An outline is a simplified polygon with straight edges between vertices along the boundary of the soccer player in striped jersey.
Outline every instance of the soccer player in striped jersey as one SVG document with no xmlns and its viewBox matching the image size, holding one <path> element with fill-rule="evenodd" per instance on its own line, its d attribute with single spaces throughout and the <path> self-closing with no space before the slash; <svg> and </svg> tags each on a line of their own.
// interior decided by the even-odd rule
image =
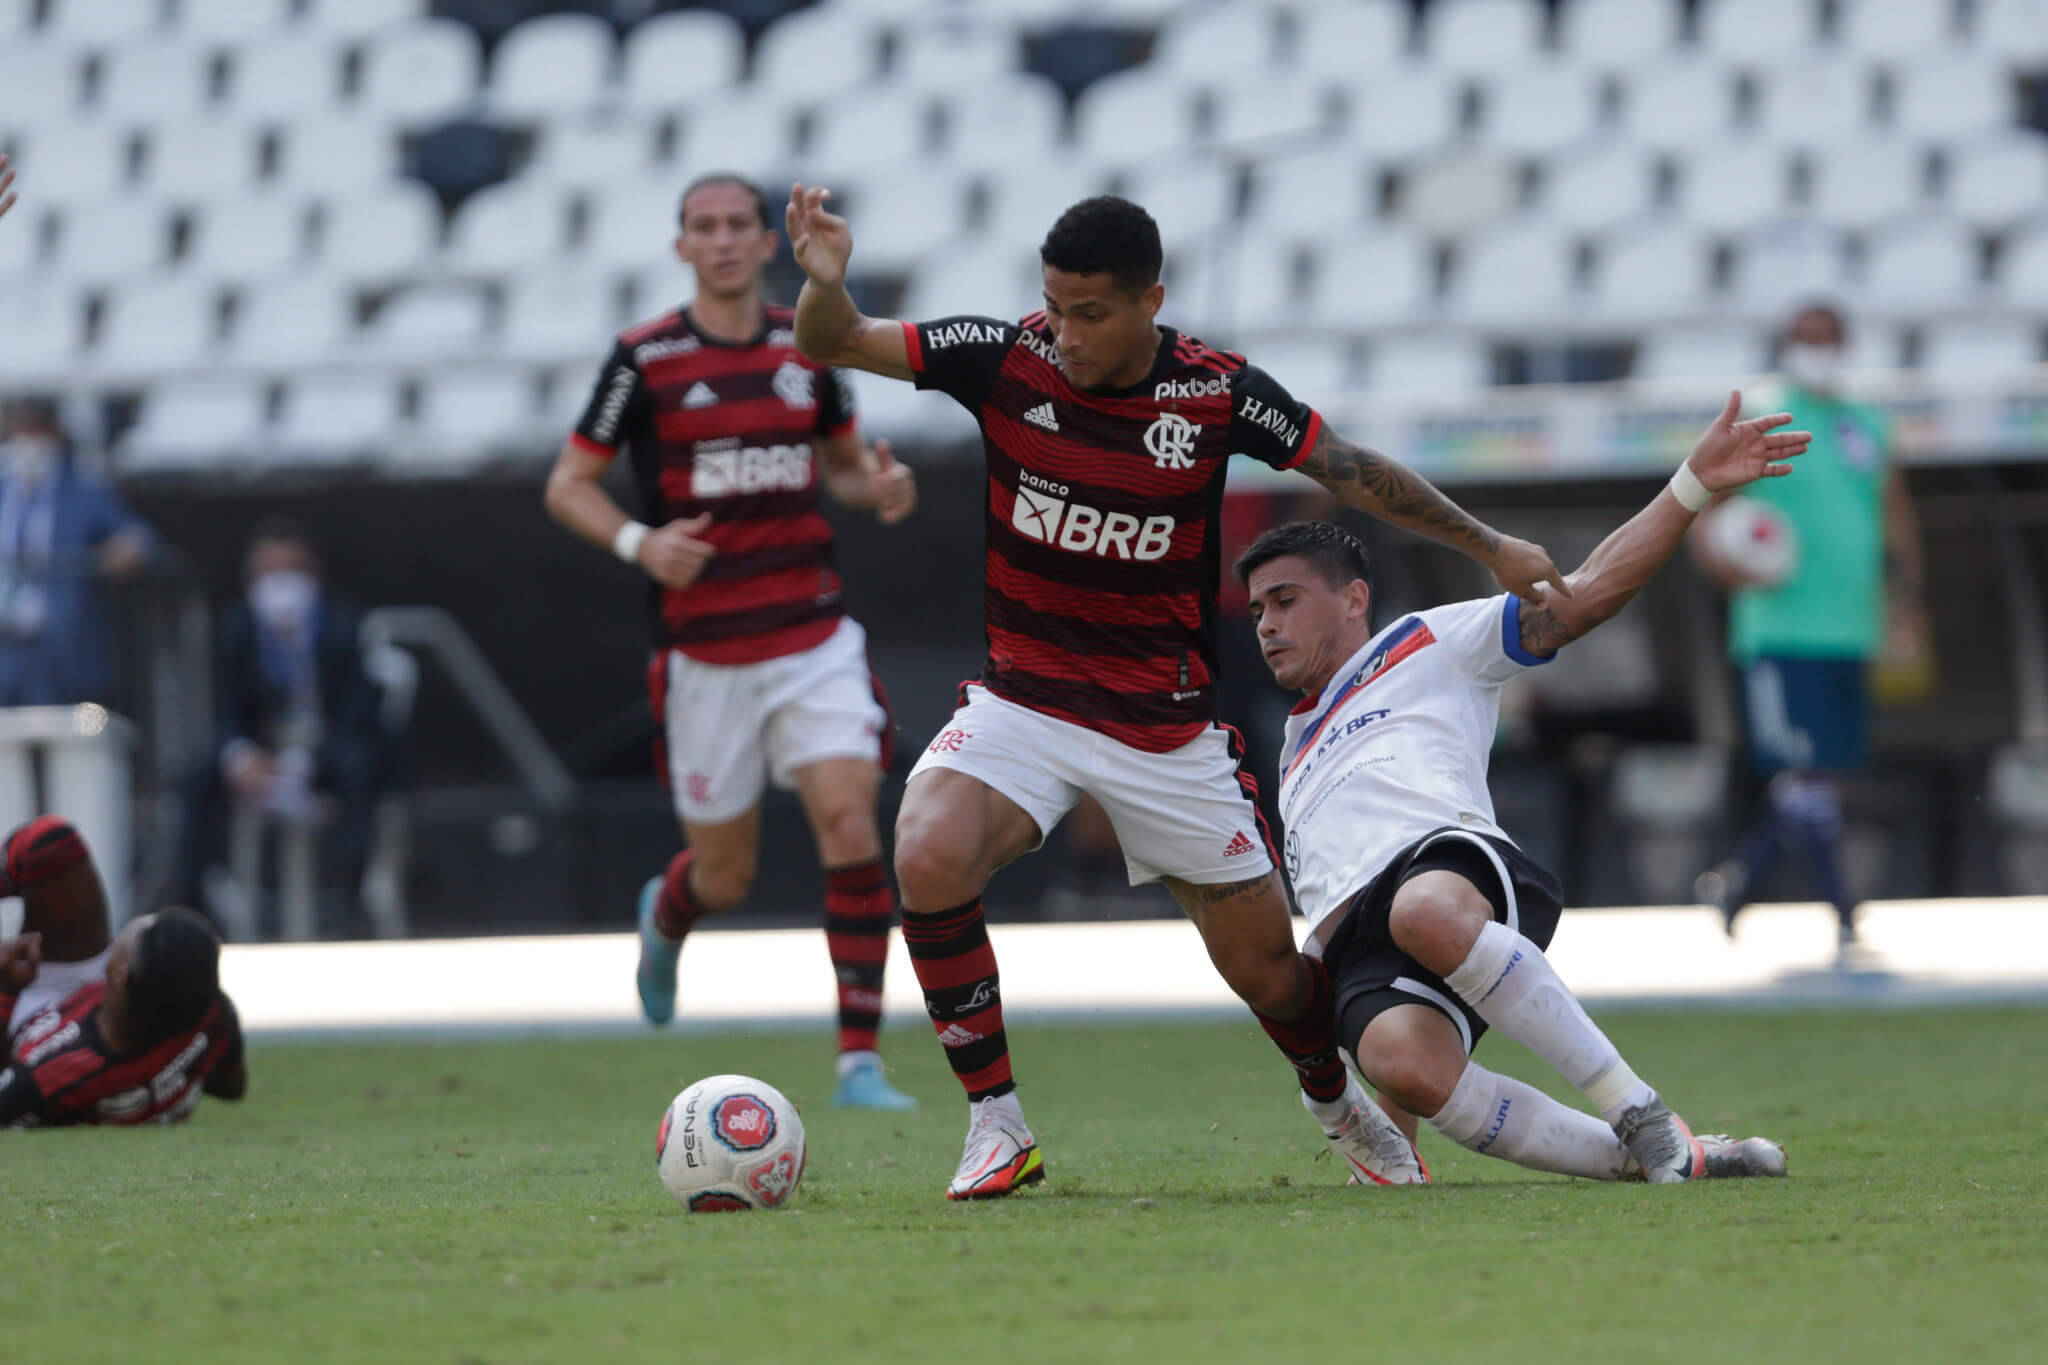
<svg viewBox="0 0 2048 1365">
<path fill-rule="evenodd" d="M 798 791 L 827 877 L 824 928 L 839 987 L 837 1104 L 903 1110 L 917 1103 L 888 1084 L 877 1049 L 884 972 L 895 901 L 883 866 L 875 805 L 889 750 L 890 720 L 869 666 L 862 627 L 846 615 L 818 490 L 894 524 L 913 511 L 916 483 L 883 442 L 869 448 L 857 436 L 850 388 L 843 377 L 797 352 L 789 309 L 765 303 L 762 276 L 776 246 L 766 197 L 737 175 L 702 176 L 683 192 L 676 252 L 697 274 L 694 300 L 621 335 L 547 484 L 546 506 L 565 527 L 641 569 L 651 581 L 656 636 L 648 687 L 665 736 L 667 775 L 687 845 L 640 894 L 638 988 L 644 1012 L 657 1025 L 673 1017 L 681 942 L 700 917 L 735 910 L 746 897 L 758 863 L 759 803 L 767 781 Z M 627 517 L 598 481 L 617 452 L 628 450 L 646 523 Z"/>
<path fill-rule="evenodd" d="M 1295 523 L 1264 534 L 1238 561 L 1265 659 L 1279 684 L 1306 694 L 1286 723 L 1279 793 L 1289 875 L 1333 984 L 1337 1035 L 1412 1140 L 1418 1114 L 1460 1146 L 1534 1169 L 1609 1180 L 1638 1175 L 1658 1184 L 1711 1176 L 1783 1175 L 1783 1150 L 1764 1139 L 1696 1138 L 1590 1019 L 1543 955 L 1562 912 L 1557 880 L 1523 854 L 1495 822 L 1486 776 L 1502 685 L 1618 613 L 1676 550 L 1695 514 L 1714 493 L 1789 473 L 1809 433 L 1782 430 L 1789 413 L 1742 421 L 1735 394 L 1666 490 L 1602 543 L 1569 579 L 1572 593 L 1546 592 L 1534 606 L 1508 594 L 1411 613 L 1374 634 L 1364 548 L 1346 532 L 1324 522 Z M 1545 1058 L 1601 1111 L 1598 1119 L 1468 1060 L 1474 1045 L 1490 1026 Z"/>
<path fill-rule="evenodd" d="M 1133 883 L 1162 879 L 1201 931 L 1214 964 L 1295 1067 L 1309 1107 L 1353 1169 L 1381 1181 L 1419 1179 L 1411 1147 L 1348 1076 L 1337 1055 L 1327 974 L 1299 951 L 1237 734 L 1216 722 L 1213 629 L 1221 564 L 1217 524 L 1228 456 L 1238 451 L 1316 479 L 1351 505 L 1464 550 L 1487 565 L 1504 588 L 1530 597 L 1557 572 L 1541 549 L 1487 529 L 1398 462 L 1352 444 L 1245 359 L 1159 325 L 1162 253 L 1156 224 L 1140 206 L 1109 196 L 1074 204 L 1054 225 L 1041 250 L 1045 309 L 1014 323 L 970 315 L 914 324 L 862 317 L 843 285 L 853 241 L 846 221 L 825 208 L 826 190 L 794 186 L 785 221 L 799 263 L 808 276 L 796 313 L 797 344 L 818 363 L 861 368 L 950 394 L 978 418 L 987 461 L 986 668 L 913 771 L 899 815 L 895 856 L 907 942 L 933 1024 L 971 1104 L 970 1131 L 949 1198 L 992 1197 L 1043 1178 L 1043 1162 L 1015 1094 L 995 960 L 984 929 L 981 892 L 995 868 L 1036 848 L 1083 792 L 1097 797 L 1115 825 Z"/>
</svg>

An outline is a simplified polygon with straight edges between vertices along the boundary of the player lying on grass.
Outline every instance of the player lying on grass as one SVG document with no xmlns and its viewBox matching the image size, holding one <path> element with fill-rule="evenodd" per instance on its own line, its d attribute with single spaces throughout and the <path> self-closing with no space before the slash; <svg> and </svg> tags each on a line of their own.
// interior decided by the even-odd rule
<svg viewBox="0 0 2048 1365">
<path fill-rule="evenodd" d="M 1502 684 L 1618 613 L 1668 559 L 1711 494 L 1791 471 L 1783 461 L 1805 450 L 1810 434 L 1775 430 L 1792 420 L 1784 413 L 1741 422 L 1735 393 L 1666 490 L 1603 542 L 1569 578 L 1571 596 L 1545 592 L 1535 607 L 1510 594 L 1410 613 L 1374 635 L 1366 551 L 1349 533 L 1326 523 L 1294 523 L 1264 534 L 1238 561 L 1264 656 L 1278 683 L 1306 694 L 1285 725 L 1280 793 L 1288 871 L 1312 932 L 1307 951 L 1321 955 L 1333 982 L 1338 1035 L 1411 1143 L 1405 1159 L 1357 1172 L 1382 1183 L 1424 1183 L 1428 1177 L 1412 1147 L 1419 1114 L 1458 1145 L 1535 1169 L 1610 1181 L 1638 1174 L 1658 1184 L 1710 1176 L 1782 1175 L 1783 1149 L 1762 1139 L 1696 1138 L 1591 1020 L 1544 956 L 1562 910 L 1558 881 L 1522 853 L 1495 823 L 1486 776 Z M 1540 1054 L 1601 1111 L 1598 1120 L 1468 1059 L 1489 1026 Z"/>
<path fill-rule="evenodd" d="M 105 895 L 88 851 L 74 827 L 60 819 L 44 816 L 15 830 L 0 853 L 0 897 L 21 897 L 26 911 L 20 936 L 0 941 L 0 1032 L 7 1046 L 0 1067 L 0 1128 L 105 1124 L 172 1123 L 189 1117 L 202 1095 L 240 1099 L 248 1084 L 236 1011 L 218 983 L 219 942 L 207 920 L 187 909 L 173 909 L 138 918 L 111 938 Z"/>
</svg>

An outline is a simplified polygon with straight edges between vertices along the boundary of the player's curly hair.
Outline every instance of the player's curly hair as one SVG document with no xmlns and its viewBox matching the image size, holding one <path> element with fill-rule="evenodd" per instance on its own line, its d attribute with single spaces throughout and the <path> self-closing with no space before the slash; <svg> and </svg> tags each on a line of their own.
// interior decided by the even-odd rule
<svg viewBox="0 0 2048 1365">
<path fill-rule="evenodd" d="M 137 939 L 129 965 L 127 981 L 129 1023 L 149 1045 L 195 1026 L 219 993 L 219 941 L 208 921 L 191 909 L 173 908 L 156 913 Z"/>
<path fill-rule="evenodd" d="M 1039 250 L 1044 265 L 1073 275 L 1108 273 L 1118 289 L 1130 294 L 1140 293 L 1159 280 L 1164 258 L 1157 223 L 1144 208 L 1122 197 L 1104 195 L 1088 198 L 1073 205 L 1057 219 Z"/>
<path fill-rule="evenodd" d="M 700 189 L 715 185 L 730 185 L 742 189 L 753 198 L 761 225 L 764 229 L 772 226 L 771 212 L 768 200 L 761 188 L 752 181 L 734 172 L 716 171 L 698 176 L 686 185 L 677 203 L 677 225 L 682 224 L 689 198 Z"/>
<path fill-rule="evenodd" d="M 1313 564 L 1332 588 L 1340 588 L 1354 579 L 1370 582 L 1370 560 L 1365 546 L 1357 537 L 1336 524 L 1319 521 L 1302 521 L 1283 525 L 1263 533 L 1236 561 L 1232 569 L 1241 584 L 1247 584 L 1251 573 L 1264 565 L 1285 556 L 1298 555 Z"/>
</svg>

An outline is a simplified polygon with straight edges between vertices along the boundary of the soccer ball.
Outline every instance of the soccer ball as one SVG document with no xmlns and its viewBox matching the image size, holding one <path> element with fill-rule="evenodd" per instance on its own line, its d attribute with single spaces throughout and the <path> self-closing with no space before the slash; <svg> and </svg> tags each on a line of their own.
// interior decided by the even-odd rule
<svg viewBox="0 0 2048 1365">
<path fill-rule="evenodd" d="M 664 1187 L 687 1211 L 698 1212 L 777 1208 L 789 1199 L 800 1182 L 806 1159 L 805 1130 L 793 1104 L 777 1089 L 749 1076 L 726 1074 L 701 1079 L 678 1093 L 662 1117 L 657 1134 L 657 1170 Z"/>
<path fill-rule="evenodd" d="M 1800 546 L 1796 529 L 1778 508 L 1755 498 L 1733 497 L 1711 510 L 1696 528 L 1694 548 L 1703 568 L 1724 587 L 1774 588 L 1785 582 L 1799 566 Z"/>
</svg>

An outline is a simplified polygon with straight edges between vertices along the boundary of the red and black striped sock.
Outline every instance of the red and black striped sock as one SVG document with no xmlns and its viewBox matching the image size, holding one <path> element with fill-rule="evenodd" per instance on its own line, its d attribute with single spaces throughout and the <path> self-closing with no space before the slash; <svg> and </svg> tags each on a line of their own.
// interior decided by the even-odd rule
<svg viewBox="0 0 2048 1365">
<path fill-rule="evenodd" d="M 87 858 L 87 851 L 82 838 L 69 822 L 57 816 L 41 816 L 20 826 L 8 836 L 0 866 L 0 894 L 17 894 L 65 871 Z"/>
<path fill-rule="evenodd" d="M 839 1018 L 839 1051 L 875 1051 L 882 1010 L 882 992 L 895 900 L 879 859 L 847 867 L 828 869 L 824 928 L 837 981 Z"/>
<path fill-rule="evenodd" d="M 1283 1022 L 1253 1011 L 1261 1026 L 1295 1068 L 1302 1090 L 1317 1101 L 1328 1102 L 1341 1097 L 1346 1085 L 1346 1074 L 1338 1049 L 1335 1026 L 1333 992 L 1328 974 L 1321 961 L 1298 955 L 1310 974 L 1310 993 L 1306 1008 L 1293 1022 Z"/>
<path fill-rule="evenodd" d="M 966 904 L 934 913 L 903 912 L 903 936 L 934 1027 L 951 1066 L 972 1102 L 1011 1093 L 1015 1089 L 1003 1023 L 997 963 L 987 936 L 981 901 L 978 897 Z"/>
<path fill-rule="evenodd" d="M 673 858 L 666 869 L 653 916 L 656 929 L 665 936 L 677 940 L 683 939 L 701 916 L 702 910 L 693 897 L 689 885 L 689 873 L 693 860 L 692 851 L 686 848 Z"/>
</svg>

